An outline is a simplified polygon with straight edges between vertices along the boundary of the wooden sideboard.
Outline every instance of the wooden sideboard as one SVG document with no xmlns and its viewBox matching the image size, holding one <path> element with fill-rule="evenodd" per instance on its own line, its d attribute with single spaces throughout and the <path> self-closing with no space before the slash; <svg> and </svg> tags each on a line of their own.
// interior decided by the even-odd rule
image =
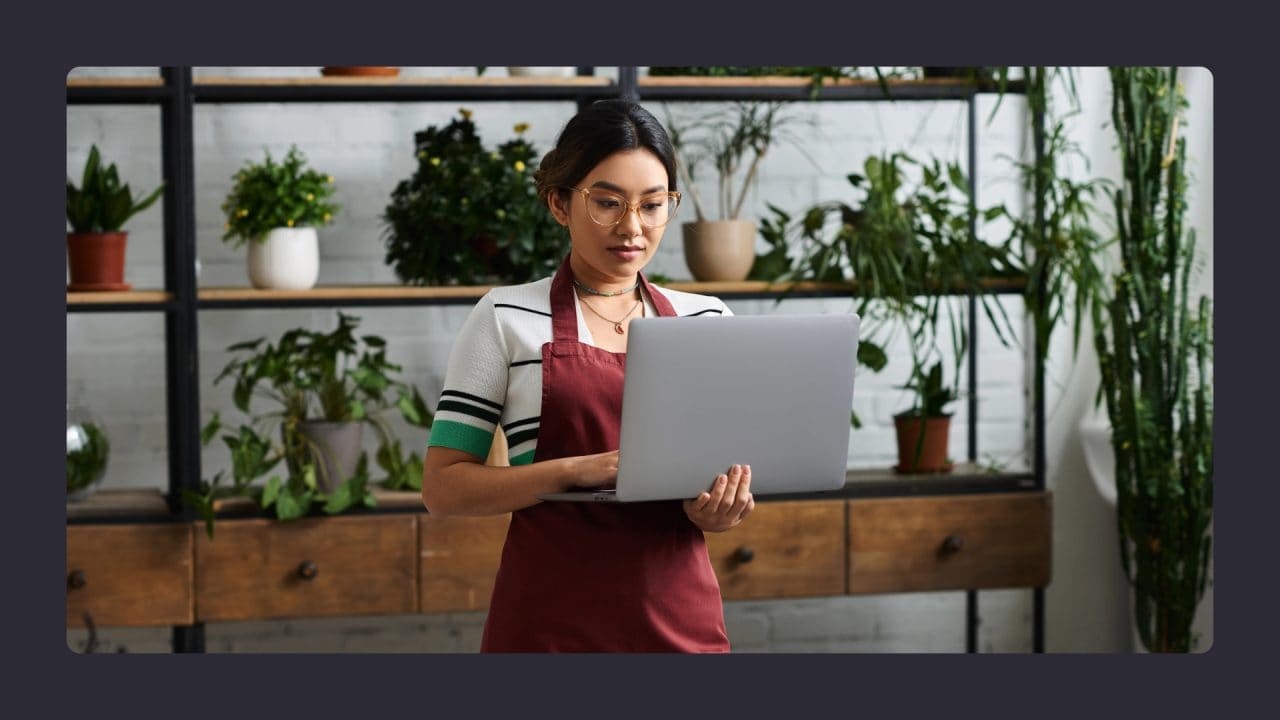
<svg viewBox="0 0 1280 720">
<path fill-rule="evenodd" d="M 176 522 L 159 512 L 165 506 L 159 494 L 104 492 L 71 509 L 67 528 L 67 623 L 69 627 L 82 627 L 86 611 L 97 626 L 168 626 L 221 621 L 483 610 L 487 605 L 510 516 L 435 518 L 423 510 L 416 493 L 380 493 L 378 511 L 329 517 L 311 517 L 285 523 L 264 517 L 236 517 L 233 511 L 218 520 L 211 541 L 202 523 Z M 919 494 L 902 494 L 919 483 L 898 488 L 873 481 L 819 497 L 776 496 L 759 501 L 749 521 L 728 533 L 707 534 L 709 553 L 726 601 L 837 596 L 847 594 L 1046 587 L 1051 577 L 1052 493 L 1016 486 L 967 488 L 962 477 L 928 480 Z M 929 494 L 928 481 L 951 492 Z M 139 510 L 153 508 L 150 518 Z"/>
</svg>

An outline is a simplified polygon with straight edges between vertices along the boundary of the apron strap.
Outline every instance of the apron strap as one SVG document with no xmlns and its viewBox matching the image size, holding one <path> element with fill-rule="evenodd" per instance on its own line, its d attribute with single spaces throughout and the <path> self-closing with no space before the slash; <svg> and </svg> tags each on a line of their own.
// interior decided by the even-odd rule
<svg viewBox="0 0 1280 720">
<path fill-rule="evenodd" d="M 572 272 L 569 265 L 569 257 L 567 256 L 554 276 L 550 292 L 553 330 L 553 340 L 557 342 L 569 341 L 574 342 L 579 341 L 576 306 L 576 295 L 573 288 Z M 639 281 L 660 317 L 673 317 L 677 314 L 668 299 L 651 285 L 643 273 L 639 273 Z"/>
</svg>

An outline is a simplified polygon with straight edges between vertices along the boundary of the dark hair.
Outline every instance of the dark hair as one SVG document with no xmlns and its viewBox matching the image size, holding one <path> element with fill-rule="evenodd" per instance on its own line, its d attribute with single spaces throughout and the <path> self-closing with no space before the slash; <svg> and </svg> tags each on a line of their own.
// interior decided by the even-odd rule
<svg viewBox="0 0 1280 720">
<path fill-rule="evenodd" d="M 599 163 L 616 152 L 641 148 L 651 151 L 664 164 L 668 177 L 668 189 L 676 190 L 676 170 L 674 148 L 666 130 L 652 114 L 637 103 L 619 99 L 607 99 L 595 102 L 580 111 L 567 123 L 558 136 L 555 147 L 544 156 L 534 177 L 540 199 L 547 203 L 552 192 L 576 185 Z"/>
</svg>

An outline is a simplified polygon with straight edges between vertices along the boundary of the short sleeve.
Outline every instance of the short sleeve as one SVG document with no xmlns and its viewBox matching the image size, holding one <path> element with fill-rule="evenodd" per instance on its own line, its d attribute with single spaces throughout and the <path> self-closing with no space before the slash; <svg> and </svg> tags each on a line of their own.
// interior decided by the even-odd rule
<svg viewBox="0 0 1280 720">
<path fill-rule="evenodd" d="M 451 349 L 442 391 L 432 425 L 428 445 L 454 448 L 482 458 L 487 457 L 506 399 L 508 383 L 509 353 L 497 319 L 492 294 L 486 294 L 476 305 L 464 323 Z"/>
</svg>

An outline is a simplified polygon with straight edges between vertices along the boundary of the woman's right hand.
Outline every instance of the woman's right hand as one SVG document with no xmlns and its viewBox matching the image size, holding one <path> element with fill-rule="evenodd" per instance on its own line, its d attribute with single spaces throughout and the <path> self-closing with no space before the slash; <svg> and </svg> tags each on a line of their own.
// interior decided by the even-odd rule
<svg viewBox="0 0 1280 720">
<path fill-rule="evenodd" d="M 616 483 L 619 452 L 616 450 L 608 452 L 575 457 L 571 477 L 572 487 L 595 488 L 612 488 Z"/>
</svg>

